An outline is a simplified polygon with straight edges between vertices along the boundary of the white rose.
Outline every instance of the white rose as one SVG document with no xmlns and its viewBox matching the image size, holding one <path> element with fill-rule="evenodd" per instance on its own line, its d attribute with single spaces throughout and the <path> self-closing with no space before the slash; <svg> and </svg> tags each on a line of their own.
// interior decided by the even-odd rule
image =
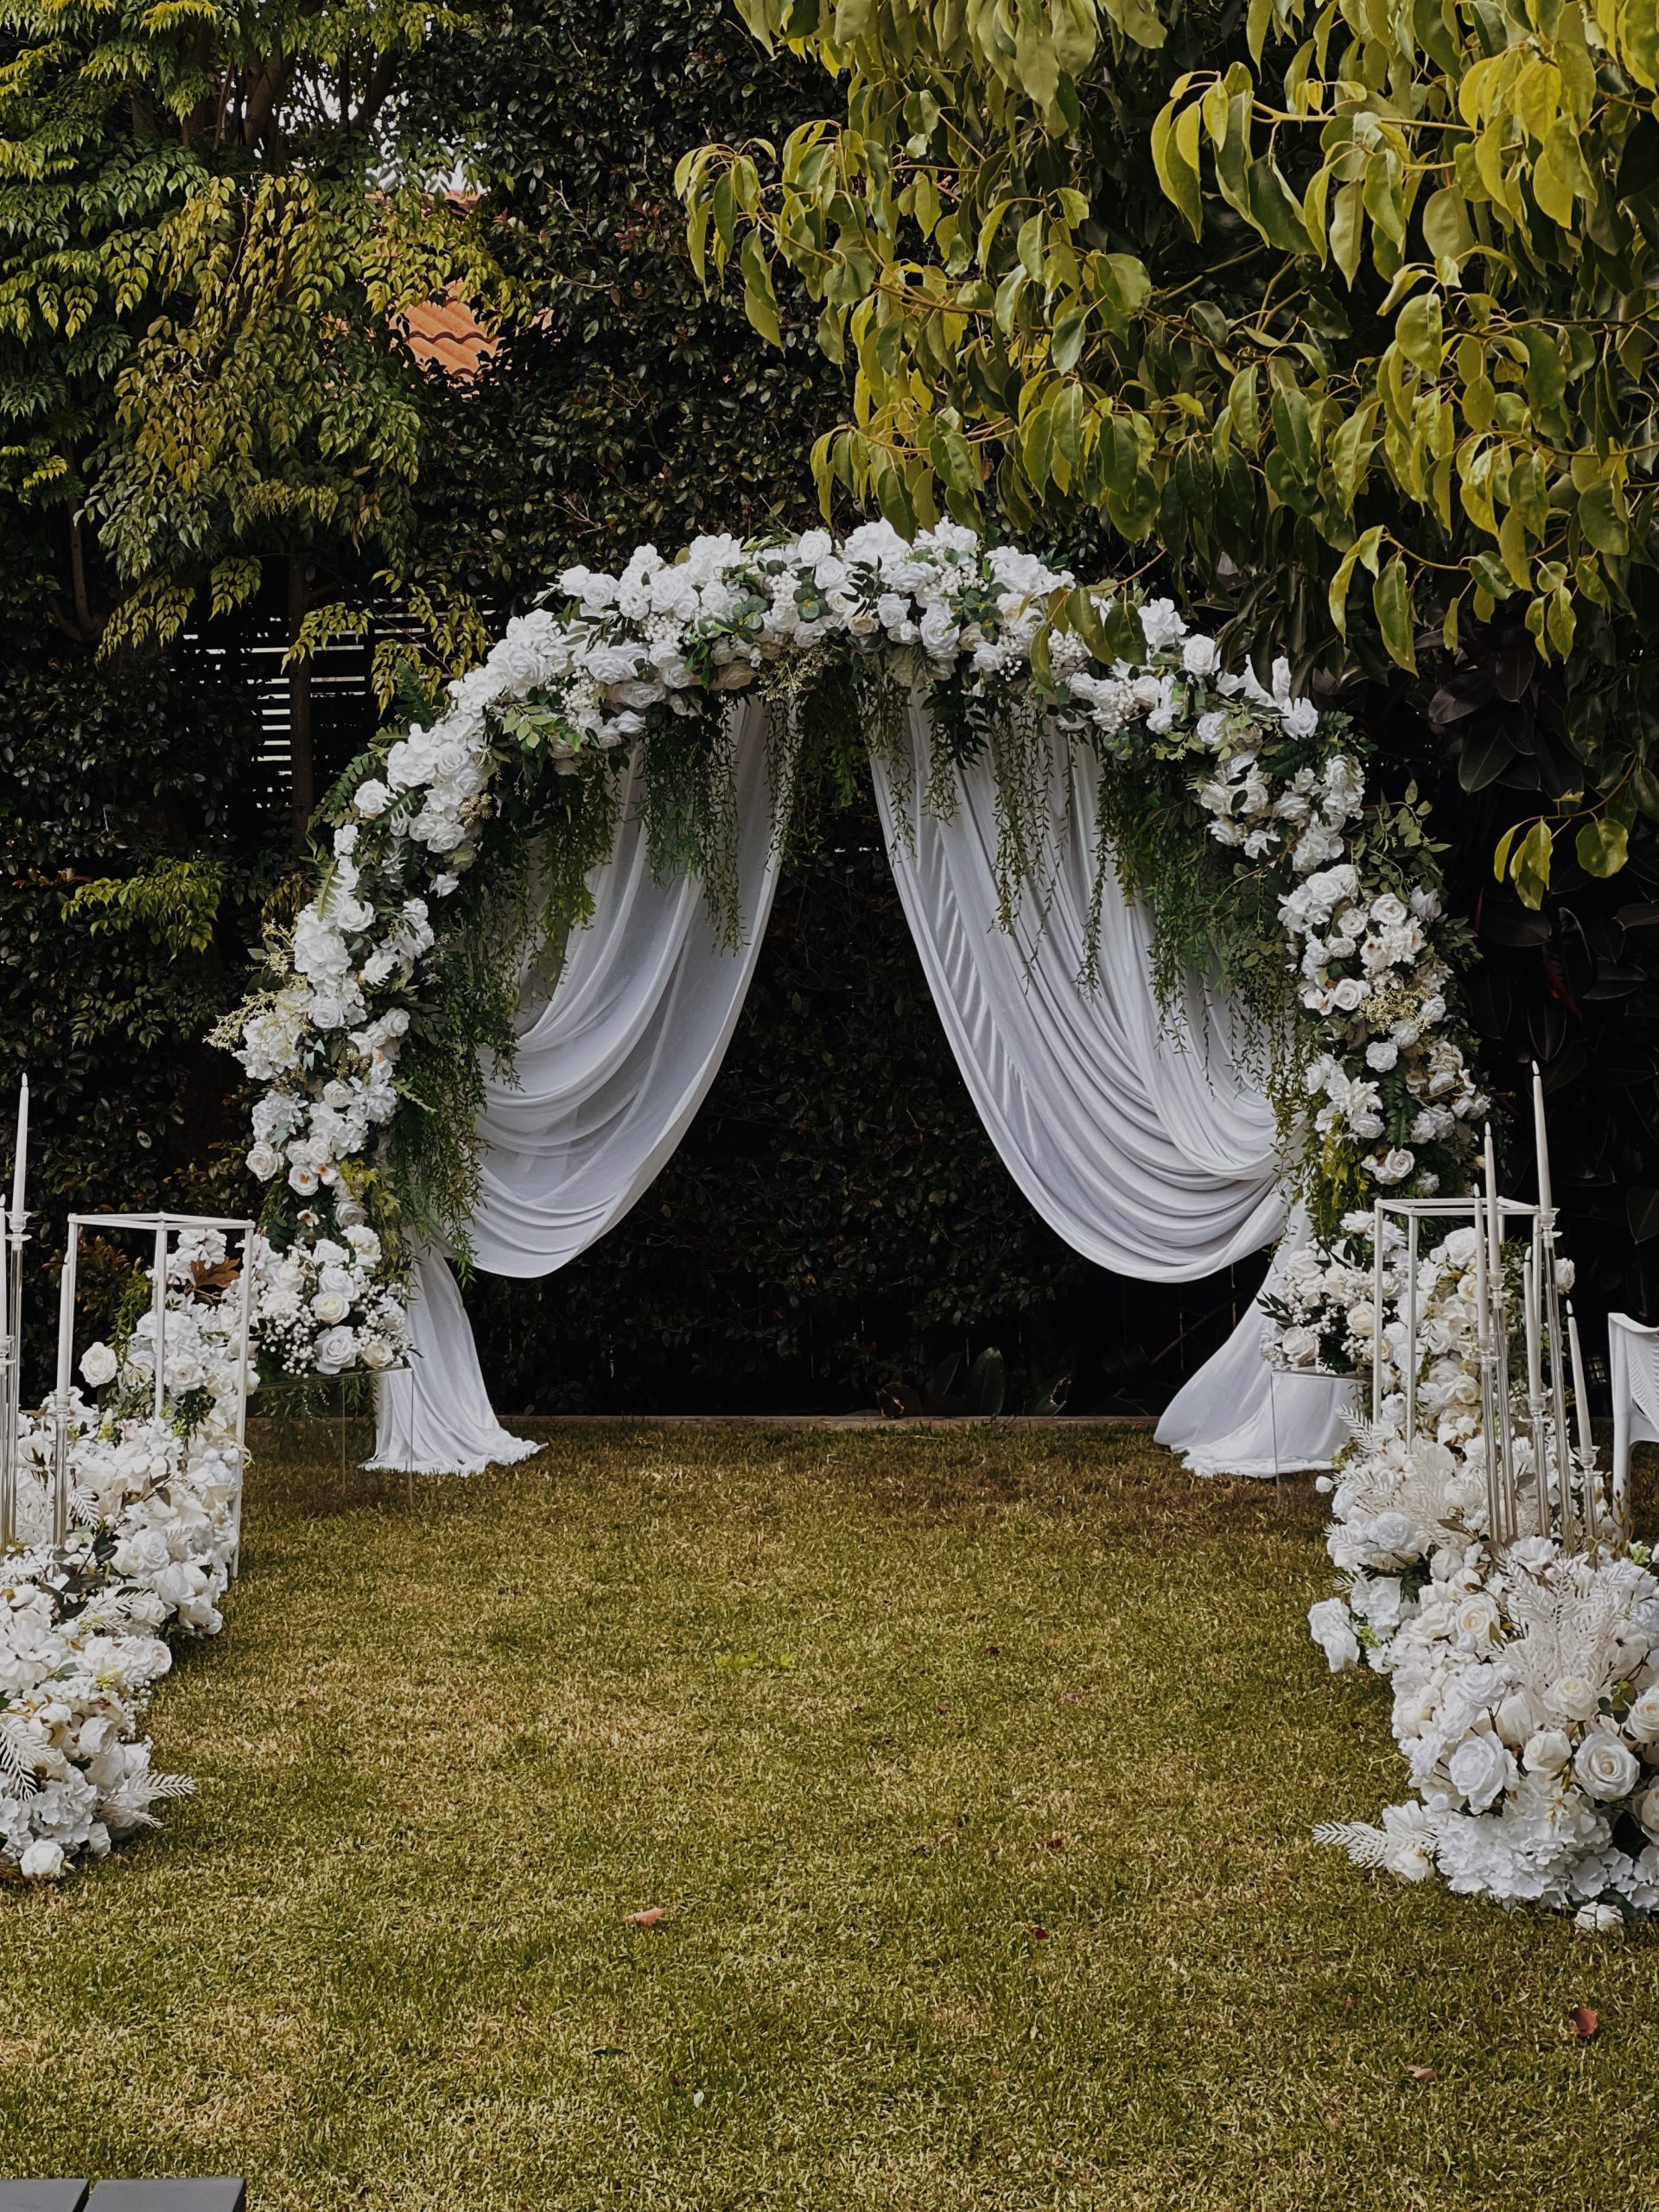
<svg viewBox="0 0 1659 2212">
<path fill-rule="evenodd" d="M 391 802 L 391 793 L 386 784 L 377 779 L 370 779 L 358 787 L 353 802 L 356 810 L 364 817 L 372 818 L 383 813 Z"/>
<path fill-rule="evenodd" d="M 1582 1677 L 1568 1675 L 1558 1678 L 1546 1694 L 1545 1704 L 1558 1719 L 1583 1723 L 1593 1719 L 1599 1709 L 1599 1693 L 1597 1688 Z"/>
<path fill-rule="evenodd" d="M 1219 664 L 1219 651 L 1214 640 L 1205 636 L 1196 634 L 1187 638 L 1182 647 L 1182 666 L 1186 673 L 1200 677 L 1211 674 Z"/>
<path fill-rule="evenodd" d="M 1659 1784 L 1651 1784 L 1634 1800 L 1631 1810 L 1637 1821 L 1651 1841 L 1659 1841 Z"/>
<path fill-rule="evenodd" d="M 356 1338 L 351 1328 L 340 1326 L 329 1329 L 317 1339 L 315 1349 L 316 1362 L 319 1370 L 325 1373 L 338 1372 L 352 1364 L 356 1354 Z"/>
<path fill-rule="evenodd" d="M 1460 1637 L 1468 1637 L 1476 1646 L 1489 1642 L 1496 1633 L 1499 1622 L 1499 1610 L 1494 1599 L 1486 1591 L 1475 1591 L 1460 1599 L 1456 1605 L 1453 1616 L 1456 1631 Z M 1521 1740 L 1531 1731 L 1527 1727 L 1522 1731 Z"/>
<path fill-rule="evenodd" d="M 1348 1607 L 1340 1599 L 1332 1598 L 1316 1603 L 1308 1612 L 1309 1632 L 1325 1653 L 1331 1671 L 1337 1672 L 1358 1665 L 1360 1652 Z"/>
<path fill-rule="evenodd" d="M 1634 1740 L 1643 1743 L 1651 1743 L 1659 1738 L 1659 1686 L 1646 1690 L 1634 1701 L 1625 1719 L 1625 1729 Z"/>
<path fill-rule="evenodd" d="M 19 1872 L 25 1879 L 38 1881 L 55 1879 L 62 1874 L 66 1862 L 63 1849 L 56 1843 L 42 1839 L 31 1843 L 23 1852 L 19 1861 Z"/>
<path fill-rule="evenodd" d="M 393 1349 L 384 1339 L 377 1337 L 365 1337 L 359 1344 L 359 1355 L 363 1366 L 372 1371 L 379 1371 L 391 1364 L 394 1357 Z"/>
<path fill-rule="evenodd" d="M 1581 1785 L 1591 1796 L 1608 1802 L 1629 1795 L 1642 1771 L 1636 1757 L 1620 1738 L 1605 1730 L 1596 1730 L 1585 1738 L 1573 1758 L 1573 1770 Z"/>
<path fill-rule="evenodd" d="M 261 1181 L 269 1181 L 278 1173 L 283 1164 L 283 1156 L 272 1144 L 260 1141 L 251 1148 L 246 1156 L 246 1164 L 251 1173 Z"/>
<path fill-rule="evenodd" d="M 99 1389 L 114 1379 L 118 1365 L 116 1355 L 108 1345 L 99 1340 L 88 1347 L 80 1362 L 81 1375 L 91 1388 Z"/>
<path fill-rule="evenodd" d="M 1447 1775 L 1454 1789 L 1465 1798 L 1472 1812 L 1486 1812 L 1516 1777 L 1515 1761 L 1496 1735 L 1478 1732 L 1463 1738 L 1447 1762 Z"/>
<path fill-rule="evenodd" d="M 310 1300 L 310 1310 L 315 1318 L 326 1325 L 337 1325 L 345 1321 L 350 1311 L 349 1299 L 338 1289 L 327 1289 L 321 1292 Z"/>
<path fill-rule="evenodd" d="M 1575 1931 L 1583 1934 L 1599 1935 L 1617 1932 L 1624 1925 L 1624 1916 L 1616 1905 L 1591 1902 L 1581 1906 L 1574 1916 L 1573 1924 Z"/>
<path fill-rule="evenodd" d="M 1405 923 L 1408 918 L 1408 909 L 1398 897 L 1392 893 L 1381 895 L 1371 904 L 1370 917 L 1383 926 L 1397 926 Z"/>
<path fill-rule="evenodd" d="M 1363 1001 L 1367 995 L 1367 987 L 1357 978 L 1348 977 L 1343 979 L 1336 984 L 1331 995 L 1335 1007 L 1344 1013 L 1355 1012 Z"/>
<path fill-rule="evenodd" d="M 1315 1358 L 1319 1351 L 1319 1338 L 1313 1330 L 1300 1326 L 1293 1326 L 1285 1330 L 1280 1342 L 1281 1355 L 1287 1363 L 1296 1365 L 1310 1364 Z"/>
<path fill-rule="evenodd" d="M 1503 1700 L 1494 1714 L 1495 1726 L 1502 1739 L 1513 1749 L 1520 1750 L 1529 1743 L 1536 1732 L 1536 1713 L 1530 1697 L 1524 1690 L 1517 1689 Z"/>
</svg>

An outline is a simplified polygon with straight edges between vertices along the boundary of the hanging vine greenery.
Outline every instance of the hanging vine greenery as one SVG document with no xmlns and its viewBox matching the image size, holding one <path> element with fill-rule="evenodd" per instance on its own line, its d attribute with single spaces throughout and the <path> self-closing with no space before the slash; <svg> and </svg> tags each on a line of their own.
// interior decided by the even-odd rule
<svg viewBox="0 0 1659 2212">
<path fill-rule="evenodd" d="M 1349 724 L 1293 696 L 1283 663 L 1270 683 L 1222 669 L 1217 648 L 1161 601 L 1139 606 L 948 522 L 908 543 L 886 524 L 759 545 L 703 537 L 674 563 L 642 547 L 619 577 L 573 569 L 560 580 L 565 607 L 519 617 L 483 664 L 407 715 L 340 783 L 323 813 L 333 836 L 312 900 L 270 947 L 272 984 L 219 1033 L 261 1084 L 248 1165 L 269 1186 L 264 1223 L 276 1244 L 327 1249 L 366 1224 L 378 1239 L 381 1279 L 398 1282 L 416 1243 L 442 1237 L 462 1252 L 478 1190 L 477 1124 L 487 1071 L 511 1074 L 518 1010 L 531 967 L 550 975 L 566 935 L 592 914 L 588 875 L 610 853 L 629 764 L 655 870 L 699 877 L 718 930 L 734 943 L 740 914 L 733 696 L 753 689 L 767 704 L 775 842 L 810 835 L 814 804 L 847 797 L 870 748 L 909 775 L 908 713 L 925 709 L 931 734 L 925 804 L 948 812 L 965 766 L 988 758 L 998 793 L 997 893 L 1002 925 L 1043 902 L 1057 737 L 1093 761 L 1100 792 L 1094 921 L 1113 877 L 1154 913 L 1151 981 L 1173 1024 L 1195 970 L 1230 994 L 1254 1022 L 1286 1141 L 1287 1181 L 1324 1234 L 1375 1188 L 1426 1194 L 1460 1182 L 1483 1107 L 1455 1016 L 1454 934 L 1441 915 L 1436 860 L 1415 808 L 1368 808 Z M 309 1349 L 285 1312 L 278 1338 L 285 1361 L 333 1371 L 389 1357 L 383 1317 L 358 1327 L 331 1306 Z M 1078 986 L 1096 981 L 1097 929 Z"/>
</svg>

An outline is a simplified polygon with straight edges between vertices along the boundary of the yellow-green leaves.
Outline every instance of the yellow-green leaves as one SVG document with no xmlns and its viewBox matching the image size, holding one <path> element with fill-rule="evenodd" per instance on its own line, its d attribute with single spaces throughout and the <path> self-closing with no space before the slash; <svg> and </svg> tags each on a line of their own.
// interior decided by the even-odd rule
<svg viewBox="0 0 1659 2212">
<path fill-rule="evenodd" d="M 770 269 L 759 232 L 752 229 L 745 236 L 739 257 L 744 282 L 744 302 L 746 315 L 754 328 L 774 346 L 781 346 L 781 327 Z"/>
<path fill-rule="evenodd" d="M 1509 830 L 1499 842 L 1494 856 L 1494 872 L 1497 880 L 1511 880 L 1522 903 L 1536 912 L 1548 889 L 1554 836 L 1548 822 L 1540 819 Z"/>
<path fill-rule="evenodd" d="M 1151 130 L 1151 154 L 1161 188 L 1185 219 L 1195 239 L 1202 235 L 1202 195 L 1198 167 L 1199 155 L 1200 110 L 1196 102 L 1178 111 L 1173 101 L 1160 111 Z"/>
</svg>

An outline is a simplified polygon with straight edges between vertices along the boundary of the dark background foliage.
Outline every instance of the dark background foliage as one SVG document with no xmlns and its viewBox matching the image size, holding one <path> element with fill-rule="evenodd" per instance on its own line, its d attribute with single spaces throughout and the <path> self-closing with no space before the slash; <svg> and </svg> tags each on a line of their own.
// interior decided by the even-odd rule
<svg viewBox="0 0 1659 2212">
<path fill-rule="evenodd" d="M 571 1268 L 540 1285 L 477 1281 L 467 1290 L 491 1384 L 505 1408 L 753 1410 L 866 1404 L 898 1373 L 915 1383 L 995 1343 L 1006 1356 L 1011 1408 L 1074 1366 L 1076 1408 L 1156 1402 L 1216 1344 L 1252 1282 L 1130 1286 L 1085 1265 L 1037 1221 L 999 1164 L 971 1109 L 927 998 L 865 800 L 831 819 L 790 868 L 733 1051 L 684 1146 L 625 1224 Z M 569 561 L 610 562 L 647 537 L 670 550 L 698 529 L 757 530 L 811 518 L 807 447 L 840 406 L 834 375 L 798 327 L 781 355 L 759 343 L 734 295 L 706 299 L 690 273 L 670 180 L 677 154 L 708 137 L 775 137 L 822 105 L 822 80 L 759 54 L 720 0 L 660 0 L 653 5 L 509 0 L 479 29 L 434 46 L 410 91 L 410 121 L 439 141 L 477 140 L 504 258 L 547 305 L 472 385 L 431 373 L 420 537 L 429 569 L 472 590 L 497 621 L 537 594 Z M 27 1064 L 36 1090 L 37 1321 L 45 1321 L 50 1224 L 70 1205 L 242 1205 L 243 1096 L 200 1033 L 242 988 L 260 909 L 283 871 L 286 801 L 259 767 L 247 626 L 149 666 L 104 665 L 36 619 L 55 546 L 21 524 L 0 559 L 0 616 L 11 677 L 0 733 L 7 864 L 0 889 L 1 1085 Z M 1426 683 L 1379 688 L 1361 711 L 1390 779 L 1433 793 L 1458 902 L 1477 918 L 1484 958 L 1471 1000 L 1500 1088 L 1521 1085 L 1534 1050 L 1545 1060 L 1571 1236 L 1599 1302 L 1648 1313 L 1659 1300 L 1659 853 L 1644 823 L 1624 876 L 1598 884 L 1560 861 L 1559 891 L 1536 917 L 1491 880 L 1491 842 L 1564 768 L 1563 698 L 1516 644 L 1495 637 Z M 79 877 L 130 874 L 162 853 L 217 855 L 228 888 L 213 948 L 178 957 L 146 931 L 99 936 L 61 914 Z M 319 785 L 355 750 L 372 710 L 364 699 L 319 705 Z M 1090 569 L 1090 531 L 1065 551 Z"/>
</svg>

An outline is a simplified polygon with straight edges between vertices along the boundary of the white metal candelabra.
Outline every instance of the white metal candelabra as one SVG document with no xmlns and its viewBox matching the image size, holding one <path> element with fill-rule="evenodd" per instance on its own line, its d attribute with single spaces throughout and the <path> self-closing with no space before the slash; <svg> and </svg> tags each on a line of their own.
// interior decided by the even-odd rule
<svg viewBox="0 0 1659 2212">
<path fill-rule="evenodd" d="M 1421 1334 L 1420 1237 L 1423 1222 L 1470 1221 L 1474 1230 L 1476 1336 L 1489 1524 L 1494 1541 L 1503 1545 L 1534 1530 L 1522 1529 L 1522 1471 L 1517 1450 L 1517 1430 L 1524 1431 L 1529 1448 L 1535 1532 L 1555 1535 L 1570 1552 L 1630 1541 L 1628 1486 L 1616 1477 L 1611 1500 L 1602 1495 L 1576 1319 L 1562 1291 L 1540 1072 L 1534 1065 L 1534 1098 L 1539 1194 L 1535 1204 L 1499 1196 L 1491 1126 L 1485 1135 L 1482 1184 L 1467 1198 L 1376 1200 L 1373 1217 L 1374 1310 L 1379 1332 L 1384 1308 L 1386 1228 L 1391 1218 L 1404 1224 L 1405 1255 L 1400 1304 L 1402 1338 L 1399 1357 L 1406 1444 L 1416 1434 L 1418 1377 L 1425 1353 Z M 1524 1224 L 1528 1240 L 1521 1259 L 1519 1317 L 1510 1286 L 1506 1230 Z M 1511 1344 L 1517 1318 L 1525 1360 L 1524 1412 L 1517 1402 L 1522 1377 L 1511 1375 Z M 1380 1421 L 1383 1406 L 1380 1338 L 1372 1361 L 1372 1418 Z M 1569 1367 L 1577 1429 L 1576 1445 L 1568 1421 Z"/>
</svg>

